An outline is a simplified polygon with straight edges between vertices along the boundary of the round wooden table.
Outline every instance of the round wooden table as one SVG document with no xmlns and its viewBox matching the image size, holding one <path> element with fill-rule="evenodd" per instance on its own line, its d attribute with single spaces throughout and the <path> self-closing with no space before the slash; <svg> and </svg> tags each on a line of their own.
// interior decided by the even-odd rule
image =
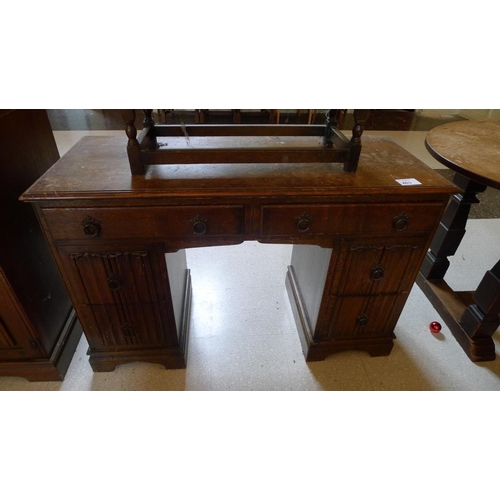
<svg viewBox="0 0 500 500">
<path fill-rule="evenodd" d="M 444 279 L 449 263 L 448 257 L 455 254 L 465 233 L 465 229 L 471 205 L 479 202 L 475 194 L 485 191 L 487 187 L 500 189 L 500 121 L 484 120 L 468 120 L 448 124 L 437 127 L 427 134 L 425 145 L 432 156 L 444 165 L 456 172 L 453 181 L 463 192 L 453 197 L 442 219 L 420 272 L 417 282 L 446 323 L 461 346 L 473 361 L 487 361 L 495 359 L 495 348 L 492 337 L 500 324 L 500 261 L 485 275 L 475 292 L 456 292 L 449 287 Z M 476 247 L 481 250 L 481 241 Z"/>
</svg>

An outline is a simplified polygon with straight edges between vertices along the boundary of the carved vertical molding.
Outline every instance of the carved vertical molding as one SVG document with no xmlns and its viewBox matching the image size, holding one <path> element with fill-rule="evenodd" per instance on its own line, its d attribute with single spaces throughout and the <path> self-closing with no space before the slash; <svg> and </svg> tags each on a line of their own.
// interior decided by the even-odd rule
<svg viewBox="0 0 500 500">
<path fill-rule="evenodd" d="M 124 304 L 131 303 L 138 303 L 142 300 L 146 302 L 155 302 L 157 295 L 149 254 L 143 250 L 135 252 L 98 252 L 68 253 L 70 258 L 80 278 L 80 285 L 85 296 L 85 302 L 92 303 Z"/>
</svg>

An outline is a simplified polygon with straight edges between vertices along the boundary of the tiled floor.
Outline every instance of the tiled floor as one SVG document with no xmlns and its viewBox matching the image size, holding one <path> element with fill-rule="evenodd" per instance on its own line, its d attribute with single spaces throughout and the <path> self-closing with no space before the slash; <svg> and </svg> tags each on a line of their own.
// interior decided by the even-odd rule
<svg viewBox="0 0 500 500">
<path fill-rule="evenodd" d="M 237 246 L 187 250 L 188 261 L 193 281 L 193 300 L 188 365 L 186 370 L 167 370 L 156 364 L 134 363 L 120 366 L 111 373 L 93 373 L 88 362 L 86 340 L 82 337 L 64 382 L 32 383 L 16 377 L 0 377 L 0 390 L 68 391 L 81 390 L 277 390 L 500 390 L 500 358 L 493 362 L 473 363 L 469 360 L 444 324 L 440 335 L 434 336 L 428 330 L 429 323 L 440 318 L 418 287 L 414 287 L 395 331 L 397 338 L 391 356 L 373 358 L 363 352 L 347 352 L 335 355 L 322 362 L 305 363 L 285 289 L 285 272 L 290 260 L 291 245 L 262 245 L 252 241 Z M 447 273 L 447 280 L 454 287 L 473 290 L 485 271 L 497 261 L 500 244 L 500 219 L 470 219 L 467 234 Z M 442 167 L 430 157 L 423 144 L 426 131 L 377 131 L 370 134 L 387 135 L 435 169 Z M 55 135 L 62 156 L 83 134 L 122 135 L 123 131 L 57 131 Z M 480 258 L 475 250 L 478 240 L 483 240 Z M 494 337 L 498 353 L 500 348 L 498 331 Z"/>
</svg>

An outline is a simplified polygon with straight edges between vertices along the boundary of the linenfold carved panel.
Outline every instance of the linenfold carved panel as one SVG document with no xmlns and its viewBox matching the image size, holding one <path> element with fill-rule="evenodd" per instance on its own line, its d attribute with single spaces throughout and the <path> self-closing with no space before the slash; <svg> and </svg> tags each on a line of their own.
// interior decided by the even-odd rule
<svg viewBox="0 0 500 500">
<path fill-rule="evenodd" d="M 343 241 L 337 261 L 337 270 L 333 277 L 330 291 L 331 295 L 342 295 L 391 294 L 409 291 L 414 281 L 419 265 L 419 261 L 415 259 L 416 253 L 421 253 L 425 240 L 416 240 L 408 244 L 399 243 L 393 244 L 378 244 L 374 241 L 366 243 Z"/>
<path fill-rule="evenodd" d="M 80 302 L 90 304 L 116 304 L 125 303 L 156 302 L 156 294 L 149 253 L 145 251 L 135 252 L 96 252 L 74 253 L 69 254 L 71 264 L 79 278 L 76 288 L 79 288 Z"/>
<path fill-rule="evenodd" d="M 100 349 L 110 346 L 122 347 L 141 346 L 164 346 L 168 344 L 164 337 L 158 304 L 121 304 L 117 305 L 86 305 L 80 307 L 79 311 L 83 317 L 88 330 L 86 332 L 90 338 L 89 345 L 94 349 Z"/>
</svg>

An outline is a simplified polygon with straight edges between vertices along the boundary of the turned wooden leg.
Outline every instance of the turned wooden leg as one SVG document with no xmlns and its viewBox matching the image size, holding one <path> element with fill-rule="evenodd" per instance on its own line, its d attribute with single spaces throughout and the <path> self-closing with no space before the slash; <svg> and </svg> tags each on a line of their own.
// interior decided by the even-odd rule
<svg viewBox="0 0 500 500">
<path fill-rule="evenodd" d="M 127 152 L 129 160 L 130 168 L 132 175 L 139 175 L 144 174 L 145 168 L 140 157 L 140 145 L 137 139 L 137 130 L 135 124 L 136 115 L 135 110 L 120 110 L 121 116 L 126 126 L 126 134 L 128 138 L 127 148 Z"/>
<path fill-rule="evenodd" d="M 344 171 L 349 172 L 356 172 L 361 152 L 361 139 L 364 129 L 364 125 L 370 114 L 370 110 L 354 110 L 353 115 L 355 124 L 352 132 L 352 136 L 349 145 L 350 152 L 349 159 L 344 165 Z"/>
<path fill-rule="evenodd" d="M 436 280 L 443 279 L 448 269 L 450 263 L 447 257 L 454 255 L 460 244 L 466 231 L 465 229 L 471 205 L 479 202 L 475 195 L 485 191 L 486 187 L 485 185 L 475 182 L 462 175 L 457 173 L 454 177 L 453 182 L 464 192 L 453 196 L 440 223 L 420 271 L 425 278 L 429 280 Z"/>
</svg>

